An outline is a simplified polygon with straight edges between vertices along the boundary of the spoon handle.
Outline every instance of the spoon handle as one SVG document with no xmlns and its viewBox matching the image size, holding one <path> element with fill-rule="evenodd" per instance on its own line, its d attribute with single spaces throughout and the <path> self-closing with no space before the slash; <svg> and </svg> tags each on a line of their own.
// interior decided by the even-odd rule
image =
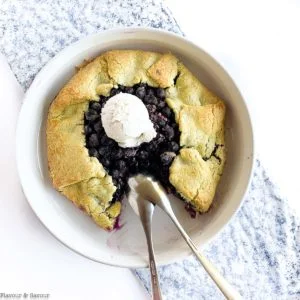
<svg viewBox="0 0 300 300">
<path fill-rule="evenodd" d="M 204 268 L 216 284 L 226 298 L 231 300 L 235 300 L 242 299 L 241 295 L 231 286 L 228 282 L 217 270 L 213 265 L 197 248 L 191 239 L 185 231 L 177 219 L 174 214 L 172 214 L 168 213 L 173 222 L 176 226 L 187 243 Z"/>
<path fill-rule="evenodd" d="M 149 257 L 149 266 L 151 278 L 152 286 L 152 299 L 155 300 L 162 300 L 162 297 L 160 289 L 158 274 L 156 265 L 154 252 L 152 238 L 152 231 L 151 227 L 152 223 L 152 218 L 154 210 L 154 205 L 151 203 L 140 197 L 138 197 L 138 202 L 137 200 L 139 213 L 141 219 L 147 242 L 148 251 Z"/>
<path fill-rule="evenodd" d="M 143 226 L 145 233 L 147 242 L 149 257 L 149 267 L 151 276 L 152 288 L 152 299 L 155 300 L 162 300 L 162 298 L 159 283 L 158 274 L 155 259 L 153 247 L 152 238 L 151 227 L 151 223 L 149 222 L 143 222 Z"/>
</svg>

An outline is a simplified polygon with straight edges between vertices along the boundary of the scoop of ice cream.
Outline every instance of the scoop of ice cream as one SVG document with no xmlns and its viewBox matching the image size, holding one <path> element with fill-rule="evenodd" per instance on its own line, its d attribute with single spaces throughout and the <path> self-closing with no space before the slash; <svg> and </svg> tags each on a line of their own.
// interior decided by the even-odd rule
<svg viewBox="0 0 300 300">
<path fill-rule="evenodd" d="M 136 147 L 145 142 L 150 142 L 157 134 L 149 117 L 149 115 L 146 107 L 140 99 L 133 95 L 125 93 L 119 93 L 108 100 L 102 109 L 101 116 L 102 123 L 107 136 L 116 141 L 120 147 L 126 148 L 129 147 Z"/>
</svg>

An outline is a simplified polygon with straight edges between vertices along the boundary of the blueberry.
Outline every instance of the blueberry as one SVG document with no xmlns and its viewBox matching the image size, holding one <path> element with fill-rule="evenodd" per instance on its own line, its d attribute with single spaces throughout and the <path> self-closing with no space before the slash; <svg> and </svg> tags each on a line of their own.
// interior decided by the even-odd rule
<svg viewBox="0 0 300 300">
<path fill-rule="evenodd" d="M 90 135 L 93 131 L 91 127 L 89 125 L 85 125 L 84 128 L 85 133 L 86 135 Z"/>
<path fill-rule="evenodd" d="M 150 104 L 157 105 L 158 103 L 157 98 L 153 95 L 146 95 L 144 99 L 144 101 L 146 104 Z"/>
<path fill-rule="evenodd" d="M 157 123 L 160 127 L 164 127 L 167 123 L 164 119 L 160 118 L 159 118 L 157 122 Z"/>
<path fill-rule="evenodd" d="M 109 167 L 110 165 L 110 160 L 106 158 L 102 158 L 101 160 L 101 164 L 102 163 L 104 167 Z"/>
<path fill-rule="evenodd" d="M 115 163 L 115 165 L 117 169 L 122 171 L 126 171 L 127 167 L 126 162 L 123 160 L 117 160 Z"/>
<path fill-rule="evenodd" d="M 173 141 L 168 144 L 168 148 L 170 151 L 177 152 L 179 149 L 179 145 L 175 142 Z"/>
<path fill-rule="evenodd" d="M 121 172 L 117 172 L 119 173 L 117 177 L 115 177 L 115 178 L 117 182 L 118 189 L 121 191 L 123 190 L 125 183 L 120 173 Z M 116 173 L 115 175 L 117 175 Z"/>
<path fill-rule="evenodd" d="M 113 195 L 113 200 L 119 200 L 120 199 L 122 195 L 122 191 L 118 189 L 117 189 Z"/>
<path fill-rule="evenodd" d="M 107 146 L 111 143 L 110 140 L 111 140 L 108 136 L 104 134 L 101 138 L 100 141 L 101 144 Z"/>
<path fill-rule="evenodd" d="M 164 119 L 167 123 L 168 119 L 168 118 L 160 112 L 158 114 L 159 118 Z"/>
<path fill-rule="evenodd" d="M 115 169 L 115 171 L 114 169 L 111 173 L 112 177 L 116 179 L 119 178 L 120 174 L 120 172 L 119 171 Z"/>
<path fill-rule="evenodd" d="M 99 142 L 98 139 L 97 134 L 91 134 L 88 140 L 88 146 L 92 148 L 98 147 L 99 146 Z"/>
<path fill-rule="evenodd" d="M 168 107 L 164 107 L 162 110 L 162 112 L 165 116 L 170 117 L 171 115 L 171 109 Z"/>
<path fill-rule="evenodd" d="M 144 98 L 146 94 L 146 90 L 145 87 L 141 86 L 139 87 L 138 87 L 135 93 L 135 95 L 141 99 L 142 99 Z"/>
<path fill-rule="evenodd" d="M 149 113 L 150 114 L 151 114 L 155 113 L 156 109 L 155 105 L 147 104 L 146 107 Z"/>
<path fill-rule="evenodd" d="M 163 132 L 164 132 L 166 137 L 168 140 L 172 140 L 174 138 L 175 132 L 174 134 L 174 129 L 170 126 L 168 125 L 163 128 Z"/>
<path fill-rule="evenodd" d="M 101 106 L 99 102 L 93 101 L 91 102 L 90 103 L 90 108 L 97 112 L 98 114 L 101 110 Z"/>
<path fill-rule="evenodd" d="M 137 163 L 137 161 L 136 157 L 132 157 L 132 158 L 127 160 L 128 166 L 132 166 Z"/>
<path fill-rule="evenodd" d="M 114 96 L 119 93 L 120 93 L 120 90 L 116 89 L 117 88 L 112 88 L 110 93 L 110 97 Z"/>
<path fill-rule="evenodd" d="M 121 200 L 123 196 L 124 192 L 123 193 L 123 189 L 119 188 L 121 189 L 117 189 L 115 193 L 113 198 L 116 200 Z"/>
<path fill-rule="evenodd" d="M 108 148 L 106 147 L 100 147 L 98 150 L 99 154 L 102 156 L 107 156 L 108 152 Z"/>
<path fill-rule="evenodd" d="M 146 104 L 150 104 L 149 100 L 150 98 L 150 96 L 148 95 L 146 95 L 143 100 L 144 100 L 145 105 Z"/>
<path fill-rule="evenodd" d="M 116 145 L 116 142 L 112 139 L 108 138 L 107 142 L 106 143 L 107 146 L 112 147 Z"/>
<path fill-rule="evenodd" d="M 149 96 L 153 96 L 155 93 L 153 89 L 151 88 L 149 88 L 147 92 L 148 97 Z"/>
<path fill-rule="evenodd" d="M 156 114 L 152 113 L 150 115 L 150 119 L 152 122 L 153 124 L 154 122 L 154 127 L 158 128 L 159 127 L 158 124 L 158 116 Z"/>
<path fill-rule="evenodd" d="M 165 138 L 162 134 L 158 134 L 157 138 L 156 139 L 156 143 L 159 144 L 163 144 L 161 143 L 165 142 Z"/>
<path fill-rule="evenodd" d="M 86 120 L 93 122 L 97 120 L 99 118 L 99 114 L 95 111 L 94 110 L 90 110 L 86 112 L 85 115 Z"/>
<path fill-rule="evenodd" d="M 109 97 L 101 96 L 100 97 L 99 103 L 101 106 L 102 108 L 104 105 L 110 97 L 109 95 Z"/>
<path fill-rule="evenodd" d="M 156 89 L 156 93 L 157 97 L 161 98 L 161 99 L 165 98 L 166 94 L 165 96 L 165 90 L 161 88 L 157 88 L 159 89 Z"/>
<path fill-rule="evenodd" d="M 136 149 L 127 148 L 124 150 L 124 154 L 125 158 L 127 158 L 134 157 L 137 151 Z"/>
<path fill-rule="evenodd" d="M 153 95 L 146 95 L 144 98 L 144 102 L 147 104 L 151 104 L 152 102 L 153 97 L 156 97 Z"/>
<path fill-rule="evenodd" d="M 120 148 L 118 149 L 117 150 L 114 156 L 116 160 L 117 159 L 121 159 L 123 156 L 123 152 Z"/>
<path fill-rule="evenodd" d="M 160 157 L 161 163 L 165 166 L 169 165 L 169 163 L 170 165 L 172 161 L 176 155 L 175 153 L 171 152 L 165 152 L 161 154 Z"/>
<path fill-rule="evenodd" d="M 172 127 L 173 129 L 174 127 L 174 129 L 178 127 L 177 123 L 174 122 L 170 124 Z"/>
<path fill-rule="evenodd" d="M 100 120 L 98 121 L 97 122 L 93 124 L 93 127 L 94 129 L 97 133 L 103 129 L 101 121 Z"/>
<path fill-rule="evenodd" d="M 134 88 L 132 87 L 125 87 L 125 93 L 132 94 L 134 94 Z"/>
<path fill-rule="evenodd" d="M 158 101 L 156 97 L 154 96 L 152 96 L 150 100 L 151 100 L 151 104 L 156 105 L 158 104 Z"/>
<path fill-rule="evenodd" d="M 126 88 L 125 86 L 121 85 L 119 85 L 118 88 L 120 91 L 124 92 Z"/>
<path fill-rule="evenodd" d="M 90 148 L 89 150 L 89 154 L 90 156 L 99 158 L 99 156 L 98 151 L 94 148 Z"/>
<path fill-rule="evenodd" d="M 118 191 L 120 195 L 123 193 L 124 189 L 124 181 L 121 179 L 123 179 L 121 175 L 117 170 L 114 170 L 110 173 L 112 173 L 113 179 L 117 188 Z M 116 171 L 118 172 L 113 172 Z"/>
<path fill-rule="evenodd" d="M 154 128 L 156 132 L 158 132 L 160 128 L 158 125 L 159 124 L 154 124 Z M 153 120 L 152 122 L 154 122 Z"/>
<path fill-rule="evenodd" d="M 95 110 L 91 108 L 90 107 L 89 112 L 92 114 L 99 115 L 99 113 Z"/>
<path fill-rule="evenodd" d="M 140 83 L 139 86 L 143 87 L 147 87 L 147 84 L 145 83 Z"/>
<path fill-rule="evenodd" d="M 165 107 L 166 106 L 166 102 L 163 100 L 164 101 L 160 101 L 157 106 L 160 110 L 161 109 Z"/>
<path fill-rule="evenodd" d="M 118 150 L 118 146 L 114 145 L 112 146 L 108 146 L 108 150 L 110 151 L 110 155 L 114 160 L 115 158 L 115 156 Z"/>
<path fill-rule="evenodd" d="M 154 142 L 150 143 L 147 145 L 147 148 L 148 152 L 153 152 L 157 150 L 157 146 L 159 146 Z"/>
<path fill-rule="evenodd" d="M 138 155 L 138 156 L 140 160 L 144 160 L 148 159 L 149 153 L 147 151 L 141 150 Z"/>
<path fill-rule="evenodd" d="M 134 173 L 138 171 L 139 166 L 138 161 L 134 158 L 133 158 L 129 161 L 130 171 L 132 173 Z"/>
<path fill-rule="evenodd" d="M 150 164 L 149 160 L 144 160 L 140 162 L 140 167 L 145 169 L 149 167 L 150 165 Z"/>
</svg>

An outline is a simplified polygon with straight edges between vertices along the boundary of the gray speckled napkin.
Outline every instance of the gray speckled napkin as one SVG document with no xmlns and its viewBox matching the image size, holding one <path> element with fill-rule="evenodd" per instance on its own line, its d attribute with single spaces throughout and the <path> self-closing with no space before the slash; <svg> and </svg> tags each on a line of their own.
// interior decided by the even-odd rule
<svg viewBox="0 0 300 300">
<path fill-rule="evenodd" d="M 226 277 L 231 282 L 236 286 L 245 299 L 300 299 L 300 221 L 290 211 L 286 202 L 280 195 L 257 159 L 252 184 L 245 201 L 239 212 L 221 234 L 207 246 L 204 252 Z M 128 26 L 144 26 L 160 28 L 182 34 L 171 14 L 164 4 L 157 0 L 130 1 L 112 0 L 93 1 L 89 0 L 77 1 L 57 1 L 22 0 L 18 1 L 2 1 L 0 9 L 0 49 L 6 57 L 18 80 L 26 90 L 37 73 L 58 51 L 82 37 L 105 29 Z M 203 269 L 194 258 L 190 257 L 182 261 L 159 268 L 162 291 L 167 299 L 220 299 L 222 296 Z M 147 289 L 150 290 L 149 273 L 147 269 L 135 271 Z"/>
<path fill-rule="evenodd" d="M 241 209 L 230 223 L 215 240 L 206 247 L 204 253 L 225 276 L 228 280 L 236 286 L 245 299 L 300 299 L 300 221 L 293 215 L 286 202 L 280 195 L 258 160 L 255 164 L 255 170 L 250 189 Z M 193 256 L 177 263 L 161 267 L 159 271 L 164 295 L 167 295 L 167 299 L 224 299 L 211 280 Z M 140 270 L 136 272 L 148 289 L 150 289 L 149 276 L 148 270 Z"/>
</svg>

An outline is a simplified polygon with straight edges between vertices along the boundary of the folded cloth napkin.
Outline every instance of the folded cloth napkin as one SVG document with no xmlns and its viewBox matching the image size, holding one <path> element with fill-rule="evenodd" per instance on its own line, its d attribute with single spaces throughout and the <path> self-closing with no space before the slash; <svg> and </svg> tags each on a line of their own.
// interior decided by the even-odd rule
<svg viewBox="0 0 300 300">
<path fill-rule="evenodd" d="M 249 193 L 240 211 L 226 228 L 204 251 L 207 256 L 227 278 L 231 282 L 237 287 L 245 299 L 300 299 L 300 221 L 291 213 L 285 200 L 281 197 L 258 160 L 255 165 L 255 171 Z M 12 69 L 22 86 L 26 89 L 42 66 L 61 49 L 82 37 L 100 30 L 126 26 L 148 26 L 156 28 L 160 28 L 182 34 L 171 14 L 164 4 L 158 0 L 128 1 L 118 0 L 88 1 L 53 1 L 41 2 L 37 0 L 24 1 L 8 1 L 1 5 L 0 30 L 0 49 L 6 56 Z M 167 299 L 218 299 L 223 297 L 194 258 L 190 257 L 182 261 L 159 268 L 162 290 Z M 147 269 L 134 271 L 150 292 L 149 273 Z"/>
</svg>

